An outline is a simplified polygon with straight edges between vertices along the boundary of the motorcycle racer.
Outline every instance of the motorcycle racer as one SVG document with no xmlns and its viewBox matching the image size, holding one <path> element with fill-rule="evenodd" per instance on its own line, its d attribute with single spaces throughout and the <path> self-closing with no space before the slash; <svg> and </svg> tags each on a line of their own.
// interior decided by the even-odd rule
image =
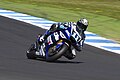
<svg viewBox="0 0 120 80">
<path fill-rule="evenodd" d="M 38 35 L 36 42 L 36 49 L 36 51 L 37 49 L 36 54 L 39 53 L 39 47 L 37 45 L 41 45 L 47 38 L 51 33 L 57 30 L 60 30 L 65 29 L 69 27 L 72 27 L 74 30 L 75 28 L 75 30 L 81 37 L 81 38 L 78 42 L 78 44 L 68 49 L 68 50 L 64 56 L 69 59 L 74 59 L 76 56 L 76 50 L 79 51 L 81 51 L 82 50 L 85 39 L 85 33 L 84 33 L 86 30 L 88 26 L 88 20 L 84 18 L 81 19 L 76 22 L 77 23 L 73 22 L 61 22 L 52 24 L 52 25 L 49 30 L 47 30 L 45 34 L 41 35 Z M 41 54 L 41 57 L 44 57 L 45 55 L 46 54 Z M 82 30 L 82 35 L 80 32 L 79 34 L 80 30 Z"/>
</svg>

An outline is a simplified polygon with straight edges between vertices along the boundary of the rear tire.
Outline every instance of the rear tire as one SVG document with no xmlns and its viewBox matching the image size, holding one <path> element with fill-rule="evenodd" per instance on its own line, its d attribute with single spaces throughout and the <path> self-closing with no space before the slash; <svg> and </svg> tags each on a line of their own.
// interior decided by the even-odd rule
<svg viewBox="0 0 120 80">
<path fill-rule="evenodd" d="M 28 53 L 26 55 L 28 59 L 36 59 L 35 50 L 34 50 L 32 51 L 31 51 Z"/>
<path fill-rule="evenodd" d="M 34 49 L 35 45 L 36 44 L 32 44 L 26 53 L 27 58 L 30 59 L 36 59 L 36 55 L 35 54 L 36 50 Z"/>
</svg>

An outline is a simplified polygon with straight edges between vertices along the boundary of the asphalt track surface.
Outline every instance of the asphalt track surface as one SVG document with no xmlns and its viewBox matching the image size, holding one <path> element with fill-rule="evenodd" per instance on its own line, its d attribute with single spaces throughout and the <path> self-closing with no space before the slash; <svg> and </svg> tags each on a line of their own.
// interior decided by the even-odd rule
<svg viewBox="0 0 120 80">
<path fill-rule="evenodd" d="M 38 59 L 36 60 L 27 59 L 26 56 L 26 51 L 30 45 L 30 44 L 34 42 L 37 34 L 46 32 L 45 31 L 45 30 L 32 25 L 14 20 L 3 17 L 0 16 L 0 80 L 120 80 L 120 55 L 106 51 L 93 47 L 86 45 L 84 45 L 84 47 L 83 51 L 79 53 L 78 51 L 77 56 L 74 60 L 67 60 L 67 59 L 63 57 L 57 61 L 55 62 L 46 62 L 43 60 Z"/>
</svg>

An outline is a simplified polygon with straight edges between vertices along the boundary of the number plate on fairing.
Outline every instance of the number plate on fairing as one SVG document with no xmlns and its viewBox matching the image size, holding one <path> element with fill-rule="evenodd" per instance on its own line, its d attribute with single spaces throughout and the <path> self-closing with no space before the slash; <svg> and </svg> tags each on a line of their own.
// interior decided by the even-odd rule
<svg viewBox="0 0 120 80">
<path fill-rule="evenodd" d="M 62 30 L 60 31 L 54 32 L 54 33 L 49 36 L 48 35 L 47 41 L 48 45 L 54 44 L 54 43 L 62 38 L 67 39 L 71 38 L 70 37 L 70 32 L 67 30 Z"/>
</svg>

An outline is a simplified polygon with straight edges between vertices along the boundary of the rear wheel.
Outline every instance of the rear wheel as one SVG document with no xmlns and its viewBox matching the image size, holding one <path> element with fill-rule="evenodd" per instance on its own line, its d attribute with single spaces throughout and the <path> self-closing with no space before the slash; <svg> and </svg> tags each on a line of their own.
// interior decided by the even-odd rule
<svg viewBox="0 0 120 80">
<path fill-rule="evenodd" d="M 47 56 L 46 54 L 46 61 L 54 61 L 61 57 L 68 49 L 70 47 L 66 44 L 62 44 L 64 45 L 60 46 L 60 48 L 54 51 L 52 52 L 54 53 L 49 53 L 49 51 Z M 52 55 L 51 56 L 51 54 L 52 54 Z"/>
</svg>

